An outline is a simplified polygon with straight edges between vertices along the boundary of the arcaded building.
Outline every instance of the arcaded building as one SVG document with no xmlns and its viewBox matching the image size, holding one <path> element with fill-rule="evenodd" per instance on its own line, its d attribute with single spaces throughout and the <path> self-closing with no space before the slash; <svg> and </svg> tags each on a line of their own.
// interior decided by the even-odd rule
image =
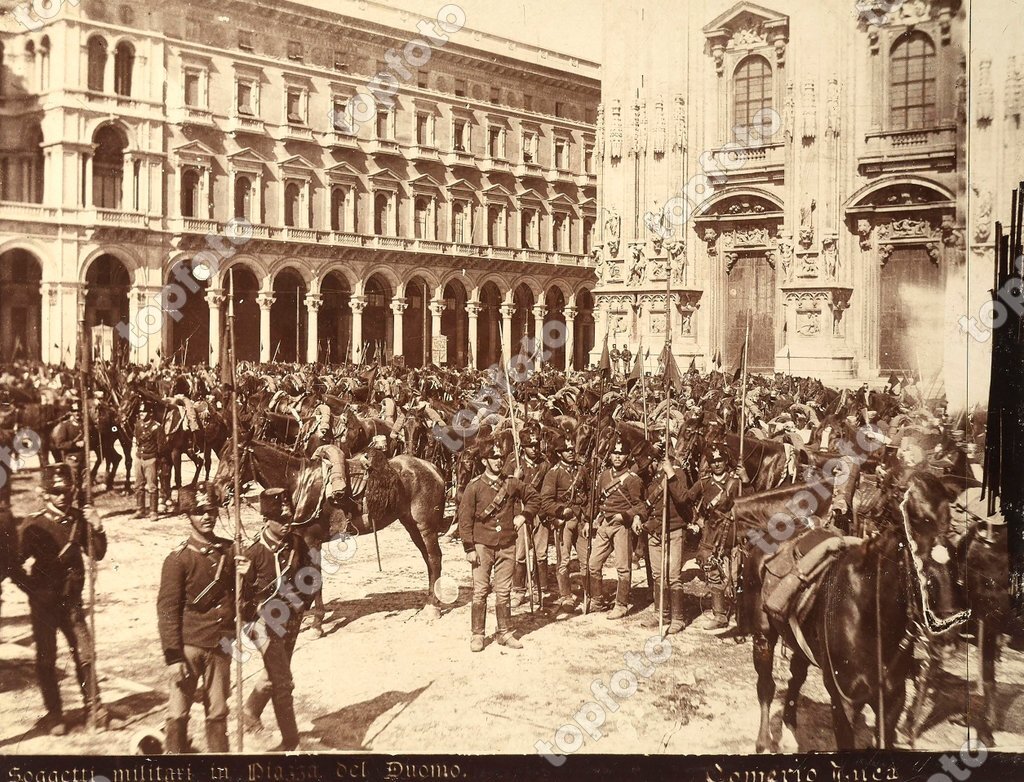
<svg viewBox="0 0 1024 782">
<path fill-rule="evenodd" d="M 488 366 L 525 334 L 536 335 L 553 319 L 566 324 L 566 342 L 550 359 L 555 366 L 585 365 L 595 338 L 592 305 L 598 182 L 594 132 L 601 89 L 597 64 L 471 30 L 453 4 L 428 21 L 366 0 L 333 2 L 329 11 L 293 2 L 133 3 L 99 0 L 35 6 L 4 1 L 0 58 L 0 356 L 73 362 L 78 324 L 113 327 L 112 338 L 95 331 L 97 348 L 134 361 L 217 362 L 232 284 L 239 359 L 270 361 L 361 361 L 398 357 L 413 366 L 429 359 L 458 366 Z"/>
<path fill-rule="evenodd" d="M 634 4 L 607 2 L 597 151 L 601 171 L 598 240 L 597 334 L 620 346 L 652 345 L 652 366 L 670 328 L 674 352 L 685 369 L 691 359 L 706 368 L 718 355 L 725 370 L 738 366 L 745 339 L 749 339 L 750 368 L 838 380 L 886 378 L 893 372 L 921 373 L 926 389 L 946 365 L 962 364 L 964 345 L 957 319 L 966 311 L 967 254 L 976 245 L 979 259 L 991 241 L 991 227 L 966 229 L 966 6 L 957 0 L 882 2 L 770 0 L 760 3 L 719 0 L 652 0 Z M 990 84 L 1006 71 L 1003 63 L 987 77 Z M 1005 184 L 978 184 L 991 195 Z"/>
</svg>

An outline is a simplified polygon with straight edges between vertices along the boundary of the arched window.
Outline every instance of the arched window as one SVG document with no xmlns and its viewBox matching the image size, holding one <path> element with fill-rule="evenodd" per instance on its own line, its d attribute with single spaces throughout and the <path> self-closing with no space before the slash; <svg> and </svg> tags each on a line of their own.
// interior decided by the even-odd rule
<svg viewBox="0 0 1024 782">
<path fill-rule="evenodd" d="M 771 67 L 767 60 L 759 56 L 752 56 L 743 60 L 736 69 L 734 76 L 734 127 L 760 129 L 772 124 L 767 110 L 772 108 L 772 95 L 773 91 Z"/>
<path fill-rule="evenodd" d="M 35 83 L 36 72 L 35 71 L 35 64 L 36 50 L 34 42 L 30 40 L 26 43 L 25 50 L 25 82 L 28 86 L 28 91 L 33 92 L 37 86 Z"/>
<path fill-rule="evenodd" d="M 890 66 L 890 121 L 892 130 L 907 130 L 934 126 L 936 119 L 936 94 L 935 47 L 929 38 L 923 33 L 917 31 L 904 33 L 892 48 Z"/>
<path fill-rule="evenodd" d="M 343 187 L 334 187 L 331 192 L 331 204 L 330 208 L 331 224 L 331 230 L 338 232 L 347 230 L 345 218 L 345 211 L 347 191 Z"/>
<path fill-rule="evenodd" d="M 103 92 L 107 55 L 107 43 L 101 36 L 93 36 L 88 43 L 87 88 L 92 91 Z"/>
<path fill-rule="evenodd" d="M 374 234 L 380 236 L 388 235 L 389 223 L 389 195 L 381 193 L 375 196 L 374 205 Z"/>
<path fill-rule="evenodd" d="M 285 208 L 284 221 L 286 226 L 293 227 L 297 227 L 297 219 L 300 209 L 300 203 L 301 189 L 297 183 L 292 182 L 287 184 L 285 192 Z"/>
<path fill-rule="evenodd" d="M 502 228 L 503 209 L 496 205 L 492 205 L 488 207 L 487 241 L 488 245 L 493 247 L 506 245 L 505 244 Z"/>
<path fill-rule="evenodd" d="M 193 168 L 189 168 L 182 173 L 181 182 L 181 213 L 183 217 L 197 217 L 199 212 L 200 175 L 199 171 Z"/>
<path fill-rule="evenodd" d="M 93 165 L 93 198 L 94 206 L 107 209 L 120 209 L 122 204 L 122 189 L 124 178 L 124 155 L 127 145 L 126 139 L 117 128 L 107 125 L 98 130 L 94 138 L 96 149 Z"/>
<path fill-rule="evenodd" d="M 44 92 L 48 90 L 49 86 L 50 51 L 51 47 L 48 36 L 44 36 L 41 40 L 39 49 L 40 65 L 40 91 Z"/>
<path fill-rule="evenodd" d="M 250 212 L 252 183 L 247 177 L 241 176 L 235 180 L 235 189 L 234 198 L 235 204 L 234 213 L 234 217 L 251 221 L 252 220 Z"/>
<path fill-rule="evenodd" d="M 132 89 L 132 78 L 134 62 L 134 48 L 128 42 L 120 42 L 116 48 L 115 57 L 114 91 L 117 95 L 130 96 Z"/>
<path fill-rule="evenodd" d="M 416 239 L 433 239 L 430 224 L 431 211 L 430 206 L 430 199 L 426 197 L 421 196 L 416 198 L 415 203 L 415 225 L 414 227 Z"/>
</svg>

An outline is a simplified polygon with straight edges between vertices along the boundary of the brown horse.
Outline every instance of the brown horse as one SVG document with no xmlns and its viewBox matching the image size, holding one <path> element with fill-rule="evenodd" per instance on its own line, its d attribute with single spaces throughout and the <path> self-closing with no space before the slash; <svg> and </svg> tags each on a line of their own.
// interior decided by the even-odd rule
<svg viewBox="0 0 1024 782">
<path fill-rule="evenodd" d="M 887 508 L 889 523 L 881 534 L 845 549 L 830 566 L 819 590 L 798 626 L 813 660 L 806 655 L 789 624 L 770 616 L 765 609 L 765 567 L 771 554 L 766 547 L 754 546 L 745 566 L 741 624 L 753 633 L 753 661 L 758 677 L 757 690 L 762 714 L 756 746 L 758 753 L 773 748 L 768 718 L 776 689 L 772 670 L 775 645 L 781 636 L 792 650 L 789 683 L 783 715 L 784 737 L 789 740 L 796 728 L 798 696 L 812 662 L 819 666 L 830 698 L 837 749 L 854 750 L 854 721 L 866 704 L 875 712 L 881 746 L 892 748 L 898 719 L 904 707 L 908 671 L 913 660 L 914 624 L 920 624 L 928 635 L 939 635 L 966 619 L 966 613 L 952 614 L 952 574 L 948 556 L 937 553 L 945 546 L 950 528 L 950 492 L 940 479 L 926 472 L 910 473 L 904 490 L 889 497 Z"/>
<path fill-rule="evenodd" d="M 353 527 L 358 535 L 371 535 L 395 521 L 400 522 L 422 555 L 428 571 L 428 596 L 423 610 L 427 616 L 438 616 L 439 603 L 433 586 L 441 573 L 441 551 L 437 538 L 443 530 L 444 482 L 435 467 L 420 459 L 403 455 L 387 460 L 348 459 L 348 476 L 354 476 L 355 486 L 345 484 L 339 473 L 340 449 L 326 445 L 312 460 L 293 454 L 269 443 L 252 440 L 240 445 L 240 481 L 243 485 L 253 480 L 265 488 L 280 487 L 288 489 L 293 499 L 295 514 L 307 544 L 317 550 L 333 536 L 346 534 Z M 234 480 L 233 450 L 229 440 L 214 478 L 214 487 L 220 497 L 228 497 Z M 314 628 L 321 630 L 324 613 L 322 591 L 318 589 L 315 597 Z M 333 465 L 330 477 L 325 485 L 323 462 L 324 457 Z M 361 513 L 365 496 L 366 514 Z"/>
</svg>

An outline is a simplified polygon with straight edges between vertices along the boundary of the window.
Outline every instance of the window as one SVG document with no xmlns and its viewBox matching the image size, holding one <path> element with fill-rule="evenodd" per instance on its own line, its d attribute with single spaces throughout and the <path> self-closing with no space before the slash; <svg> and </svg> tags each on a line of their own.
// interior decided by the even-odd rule
<svg viewBox="0 0 1024 782">
<path fill-rule="evenodd" d="M 432 206 L 431 199 L 424 196 L 416 197 L 414 208 L 415 212 L 414 235 L 416 239 L 425 239 L 432 240 L 434 237 L 431 228 L 431 220 Z"/>
<path fill-rule="evenodd" d="M 250 210 L 251 208 L 251 200 L 252 184 L 251 180 L 243 176 L 239 176 L 235 181 L 234 204 L 234 217 L 241 219 L 251 220 Z"/>
<path fill-rule="evenodd" d="M 416 119 L 416 142 L 419 147 L 430 147 L 434 145 L 433 130 L 433 118 L 430 114 L 424 113 L 418 113 Z"/>
<path fill-rule="evenodd" d="M 379 193 L 375 196 L 374 203 L 374 234 L 380 236 L 389 235 L 390 211 L 390 196 L 387 194 Z"/>
<path fill-rule="evenodd" d="M 287 121 L 291 124 L 304 124 L 305 120 L 302 102 L 303 95 L 301 89 L 293 88 L 289 88 L 287 92 L 286 101 L 286 109 Z"/>
<path fill-rule="evenodd" d="M 35 59 L 36 53 L 34 41 L 30 40 L 26 43 L 25 50 L 25 54 L 26 72 L 29 76 L 30 80 L 34 79 L 35 67 Z"/>
<path fill-rule="evenodd" d="M 453 129 L 453 143 L 454 151 L 459 152 L 468 152 L 470 147 L 470 127 L 467 120 L 459 119 L 455 119 Z"/>
<path fill-rule="evenodd" d="M 200 172 L 193 168 L 188 168 L 183 171 L 181 177 L 181 215 L 184 217 L 197 217 L 199 214 L 199 205 L 198 200 L 200 192 Z"/>
<path fill-rule="evenodd" d="M 593 161 L 594 153 L 594 147 L 590 145 L 587 145 L 584 150 L 584 172 L 589 175 L 594 173 Z"/>
<path fill-rule="evenodd" d="M 583 255 L 589 255 L 593 248 L 595 225 L 595 219 L 591 217 L 584 218 L 583 233 Z"/>
<path fill-rule="evenodd" d="M 200 91 L 201 85 L 201 76 L 200 72 L 192 70 L 187 70 L 184 75 L 184 94 L 185 106 L 203 108 Z"/>
<path fill-rule="evenodd" d="M 284 210 L 284 220 L 285 226 L 292 227 L 297 227 L 297 217 L 300 211 L 301 199 L 301 188 L 296 182 L 291 182 L 286 185 L 285 191 Z"/>
<path fill-rule="evenodd" d="M 465 79 L 457 78 L 455 80 L 455 95 L 458 97 L 466 97 L 467 93 L 467 83 Z"/>
<path fill-rule="evenodd" d="M 505 158 L 505 134 L 503 129 L 499 127 L 490 127 L 488 130 L 488 153 L 491 159 L 495 159 L 500 160 Z"/>
<path fill-rule="evenodd" d="M 289 60 L 301 62 L 304 58 L 303 44 L 301 41 L 289 40 L 287 43 L 287 57 Z"/>
<path fill-rule="evenodd" d="M 596 108 L 587 106 L 584 111 L 584 121 L 588 124 L 592 125 L 596 124 Z"/>
<path fill-rule="evenodd" d="M 471 229 L 470 206 L 468 203 L 461 201 L 456 201 L 452 208 L 452 241 L 455 243 L 466 244 L 471 243 Z"/>
<path fill-rule="evenodd" d="M 568 216 L 564 214 L 556 214 L 553 218 L 553 224 L 552 239 L 553 243 L 552 252 L 561 252 L 569 250 L 568 243 L 568 227 L 569 223 Z"/>
<path fill-rule="evenodd" d="M 540 249 L 536 246 L 537 230 L 537 213 L 536 209 L 524 209 L 521 214 L 521 247 L 525 249 Z"/>
<path fill-rule="evenodd" d="M 378 110 L 376 117 L 376 137 L 380 140 L 389 140 L 392 138 L 391 129 L 391 119 L 392 115 L 389 110 Z"/>
<path fill-rule="evenodd" d="M 130 96 L 132 88 L 132 79 L 134 63 L 134 48 L 128 42 L 120 42 L 116 48 L 115 53 L 115 67 L 114 90 L 116 94 L 123 96 Z"/>
<path fill-rule="evenodd" d="M 256 113 L 254 85 L 248 81 L 239 81 L 237 84 L 237 111 L 239 115 L 254 116 Z"/>
<path fill-rule="evenodd" d="M 347 106 L 347 98 L 337 97 L 333 99 L 332 123 L 334 130 L 343 133 L 349 133 L 353 130 L 346 112 Z"/>
<path fill-rule="evenodd" d="M 95 36 L 88 41 L 87 87 L 90 91 L 103 92 L 104 88 L 104 81 L 107 57 L 107 45 L 105 40 L 99 36 Z"/>
<path fill-rule="evenodd" d="M 936 123 L 936 94 L 935 49 L 930 39 L 922 32 L 909 32 L 902 35 L 892 49 L 890 66 L 891 70 L 890 86 L 891 94 L 890 120 L 893 130 L 904 130 L 931 127 Z"/>
<path fill-rule="evenodd" d="M 759 56 L 744 59 L 737 68 L 734 75 L 734 127 L 752 129 L 757 127 L 761 128 L 761 138 L 766 138 L 771 122 L 768 111 L 772 106 L 772 70 L 767 60 Z"/>
<path fill-rule="evenodd" d="M 537 137 L 536 133 L 528 132 L 523 134 L 523 142 L 522 146 L 523 162 L 527 164 L 537 164 Z"/>
<path fill-rule="evenodd" d="M 556 100 L 555 105 L 555 116 L 561 118 L 565 117 L 565 103 Z"/>
<path fill-rule="evenodd" d="M 564 139 L 555 139 L 555 168 L 561 170 L 567 170 L 569 167 L 569 142 Z"/>
<path fill-rule="evenodd" d="M 424 70 L 419 70 L 417 76 L 417 84 L 418 88 L 423 89 L 428 89 L 428 72 Z"/>
<path fill-rule="evenodd" d="M 347 200 L 347 192 L 345 188 L 341 187 L 333 187 L 331 193 L 331 230 L 337 232 L 346 230 L 345 211 Z"/>
<path fill-rule="evenodd" d="M 506 246 L 506 234 L 505 230 L 506 220 L 506 212 L 504 208 L 496 205 L 492 205 L 488 207 L 487 240 L 488 245 L 497 247 Z"/>
<path fill-rule="evenodd" d="M 496 104 L 500 103 L 500 88 L 491 86 L 490 91 L 490 104 Z"/>
<path fill-rule="evenodd" d="M 250 30 L 240 29 L 238 32 L 238 47 L 243 50 L 248 51 L 254 51 L 254 33 Z"/>
<path fill-rule="evenodd" d="M 96 149 L 93 161 L 93 205 L 100 208 L 111 209 L 122 209 L 122 187 L 124 179 L 124 154 L 127 147 L 127 141 L 119 131 L 109 125 L 99 129 L 94 138 Z"/>
<path fill-rule="evenodd" d="M 530 94 L 524 92 L 523 99 L 523 106 L 524 110 L 529 111 L 533 111 L 533 96 Z"/>
</svg>

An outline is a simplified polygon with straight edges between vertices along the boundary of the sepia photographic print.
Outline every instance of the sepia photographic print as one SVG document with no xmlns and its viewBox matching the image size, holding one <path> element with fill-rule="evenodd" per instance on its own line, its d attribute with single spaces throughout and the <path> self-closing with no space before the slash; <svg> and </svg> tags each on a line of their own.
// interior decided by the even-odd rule
<svg viewBox="0 0 1024 782">
<path fill-rule="evenodd" d="M 995 0 L 0 0 L 0 782 L 680 779 L 710 782 L 928 782 L 1024 779 L 1024 270 L 1024 1 Z"/>
</svg>

